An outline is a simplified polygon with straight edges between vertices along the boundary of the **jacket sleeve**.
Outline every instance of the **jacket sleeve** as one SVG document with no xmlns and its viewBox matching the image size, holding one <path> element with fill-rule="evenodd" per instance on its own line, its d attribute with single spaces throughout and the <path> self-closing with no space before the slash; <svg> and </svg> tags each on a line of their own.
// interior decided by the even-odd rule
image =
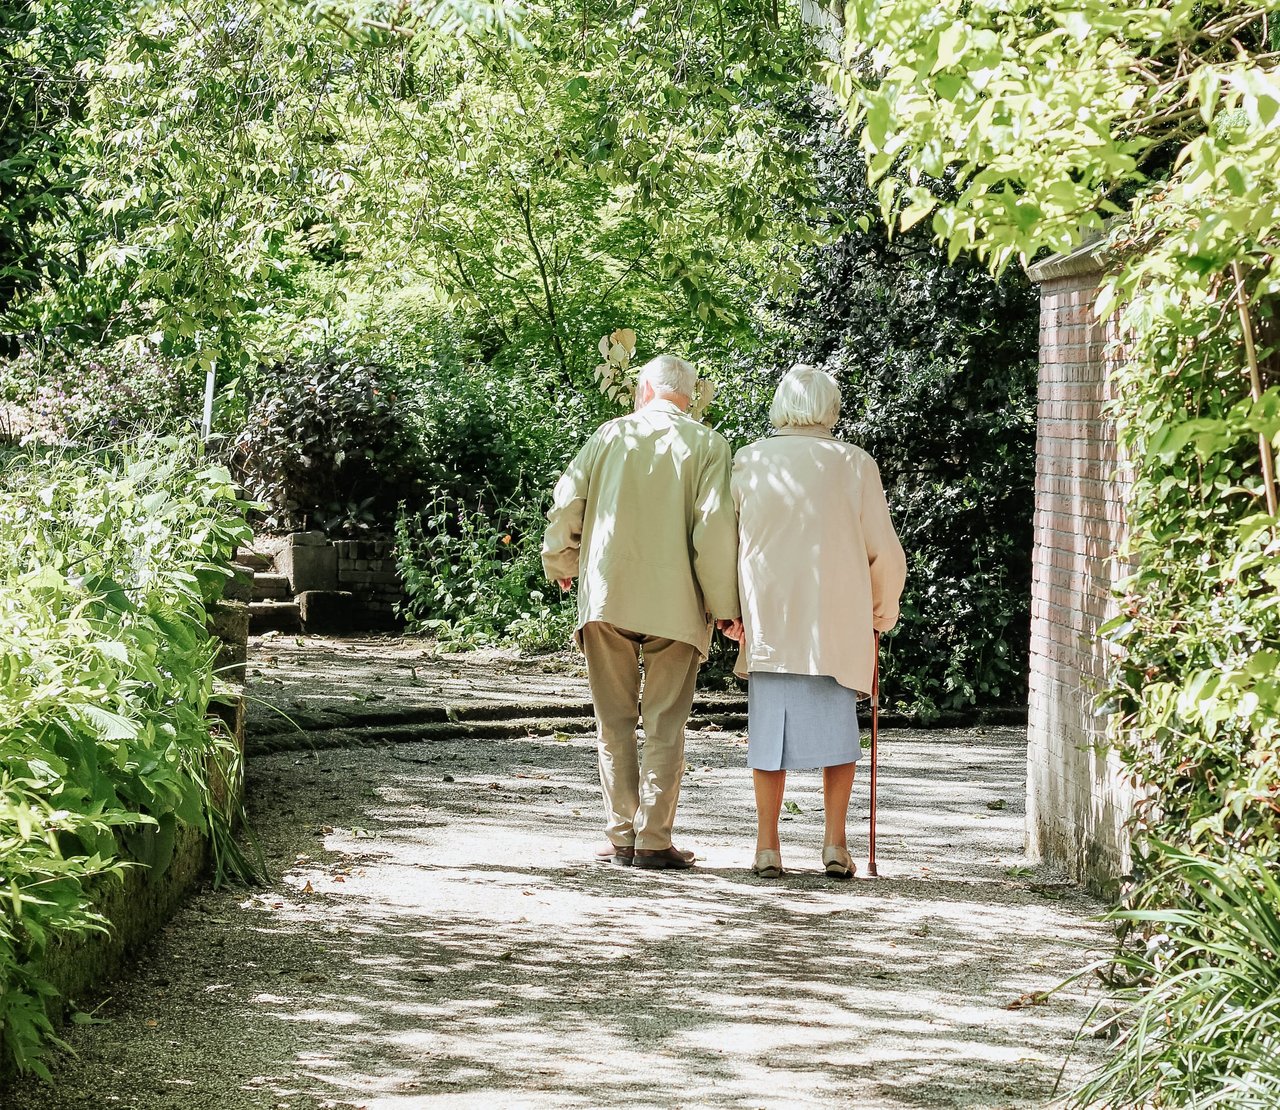
<svg viewBox="0 0 1280 1110">
<path fill-rule="evenodd" d="M 893 527 L 877 466 L 869 460 L 862 484 L 861 521 L 870 570 L 873 608 L 873 627 L 878 633 L 893 629 L 899 618 L 899 601 L 906 575 L 905 555 Z"/>
<path fill-rule="evenodd" d="M 550 581 L 576 578 L 579 573 L 579 560 L 590 471 L 590 459 L 594 453 L 595 439 L 593 435 L 570 463 L 554 488 L 552 505 L 547 514 L 549 524 L 544 537 L 541 554 L 544 572 Z"/>
<path fill-rule="evenodd" d="M 736 513 L 730 491 L 730 474 L 731 454 L 727 441 L 717 434 L 700 473 L 695 499 L 691 538 L 694 560 L 694 570 L 707 608 L 714 619 L 734 619 L 741 615 L 737 579 L 738 530 Z"/>
</svg>

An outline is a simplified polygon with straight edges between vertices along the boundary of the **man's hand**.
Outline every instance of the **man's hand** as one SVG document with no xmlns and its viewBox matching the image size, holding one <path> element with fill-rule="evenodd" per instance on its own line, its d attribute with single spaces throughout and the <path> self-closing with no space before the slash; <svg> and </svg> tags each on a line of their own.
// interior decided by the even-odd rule
<svg viewBox="0 0 1280 1110">
<path fill-rule="evenodd" d="M 570 578 L 557 579 L 557 583 L 562 592 L 567 592 L 572 588 L 573 580 Z"/>
<path fill-rule="evenodd" d="M 731 620 L 718 620 L 715 622 L 718 630 L 729 639 L 735 642 L 741 642 L 744 635 L 744 627 L 741 618 L 735 618 Z"/>
</svg>

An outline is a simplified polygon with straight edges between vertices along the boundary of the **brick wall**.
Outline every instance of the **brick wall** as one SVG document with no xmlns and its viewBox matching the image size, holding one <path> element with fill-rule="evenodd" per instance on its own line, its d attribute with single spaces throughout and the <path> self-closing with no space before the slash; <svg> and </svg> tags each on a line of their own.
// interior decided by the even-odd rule
<svg viewBox="0 0 1280 1110">
<path fill-rule="evenodd" d="M 1105 649 L 1096 631 L 1114 612 L 1110 591 L 1118 569 L 1113 557 L 1123 530 L 1124 468 L 1105 409 L 1108 398 L 1108 336 L 1091 318 L 1101 270 L 1094 248 L 1084 248 L 1071 255 L 1053 258 L 1032 268 L 1031 276 L 1041 287 L 1040 351 L 1029 706 L 1027 841 L 1029 855 L 1064 866 L 1073 877 L 1107 891 L 1129 866 L 1128 844 L 1123 825 L 1129 811 L 1131 793 L 1121 779 L 1115 755 L 1102 744 L 1104 722 L 1094 710 L 1094 695 L 1105 664 Z"/>
<path fill-rule="evenodd" d="M 338 588 L 353 594 L 360 609 L 367 615 L 362 627 L 393 627 L 400 623 L 395 613 L 395 607 L 403 598 L 403 585 L 396 566 L 393 540 L 388 539 L 334 541 L 333 545 L 337 553 Z"/>
</svg>

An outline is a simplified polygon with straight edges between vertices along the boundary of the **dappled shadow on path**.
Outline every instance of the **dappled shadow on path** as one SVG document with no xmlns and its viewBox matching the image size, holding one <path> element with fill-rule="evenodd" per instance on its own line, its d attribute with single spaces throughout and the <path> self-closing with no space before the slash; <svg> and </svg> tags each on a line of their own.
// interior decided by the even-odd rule
<svg viewBox="0 0 1280 1110">
<path fill-rule="evenodd" d="M 1069 991 L 1035 1007 L 1004 1009 L 1023 995 L 1054 985 L 1099 938 L 1090 901 L 1073 892 L 1048 901 L 1015 872 L 1020 845 L 1021 740 L 1011 729 L 983 737 L 890 733 L 885 746 L 880 844 L 887 880 L 833 884 L 817 871 L 821 818 L 817 776 L 794 775 L 789 795 L 801 808 L 784 827 L 784 863 L 801 869 L 774 883 L 750 877 L 751 790 L 738 737 L 710 734 L 692 738 L 678 833 L 705 858 L 689 873 L 649 873 L 589 861 L 599 805 L 591 743 L 545 737 L 467 745 L 442 743 L 262 760 L 252 783 L 255 819 L 284 873 L 273 889 L 251 895 L 206 894 L 181 917 L 116 1013 L 118 1024 L 134 1021 L 158 973 L 184 1001 L 159 1020 L 182 1048 L 169 1062 L 141 1061 L 119 1025 L 77 1032 L 78 1043 L 116 1096 L 94 1104 L 138 1107 L 357 1106 L 387 1110 L 440 1106 L 784 1107 L 810 1105 L 888 1107 L 1043 1105 L 1087 1005 Z M 211 974 L 187 983 L 183 970 L 202 960 Z M 151 1094 L 129 1090 L 129 1071 Z"/>
</svg>

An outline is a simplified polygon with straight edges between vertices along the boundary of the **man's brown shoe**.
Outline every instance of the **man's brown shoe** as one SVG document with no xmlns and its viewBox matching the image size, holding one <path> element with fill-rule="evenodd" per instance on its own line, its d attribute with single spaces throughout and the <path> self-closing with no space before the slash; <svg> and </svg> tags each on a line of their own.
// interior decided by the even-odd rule
<svg viewBox="0 0 1280 1110">
<path fill-rule="evenodd" d="M 658 850 L 644 849 L 636 849 L 634 856 L 634 866 L 643 869 L 688 869 L 692 864 L 694 853 L 679 850 L 672 846 L 665 849 Z"/>
</svg>

